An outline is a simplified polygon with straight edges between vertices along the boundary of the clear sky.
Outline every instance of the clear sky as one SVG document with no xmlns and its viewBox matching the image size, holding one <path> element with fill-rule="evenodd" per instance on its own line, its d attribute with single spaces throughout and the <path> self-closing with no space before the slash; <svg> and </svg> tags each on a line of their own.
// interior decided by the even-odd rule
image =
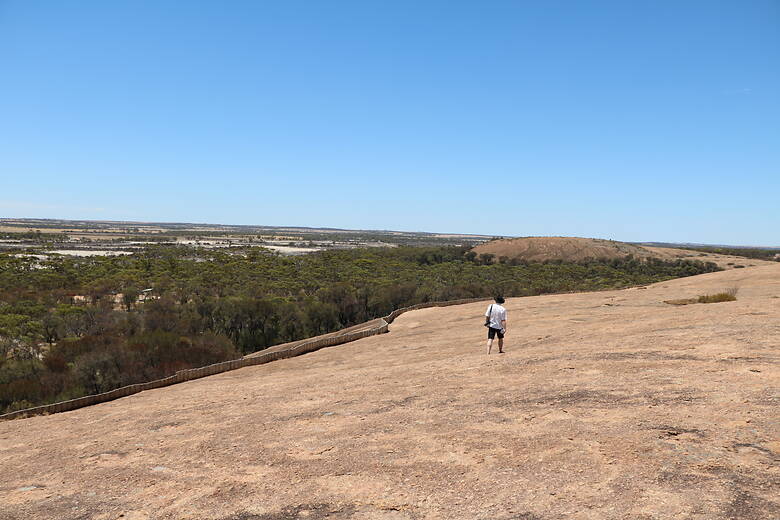
<svg viewBox="0 0 780 520">
<path fill-rule="evenodd" d="M 570 235 L 634 241 L 681 241 L 751 245 L 780 245 L 780 0 L 540 1 L 372 1 L 54 1 L 0 0 L 0 217 L 196 222 L 461 232 L 501 235 Z"/>
</svg>

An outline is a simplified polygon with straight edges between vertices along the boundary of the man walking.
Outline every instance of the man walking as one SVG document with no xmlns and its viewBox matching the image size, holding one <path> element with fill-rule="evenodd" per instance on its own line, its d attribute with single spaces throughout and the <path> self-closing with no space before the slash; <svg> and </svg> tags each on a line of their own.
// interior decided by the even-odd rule
<svg viewBox="0 0 780 520">
<path fill-rule="evenodd" d="M 503 354 L 503 340 L 506 330 L 506 318 L 507 320 L 506 310 L 502 305 L 505 301 L 502 296 L 498 296 L 494 298 L 496 303 L 490 305 L 485 314 L 486 319 L 485 324 L 488 328 L 487 354 L 491 354 L 492 345 L 496 334 L 498 337 L 498 352 Z"/>
</svg>

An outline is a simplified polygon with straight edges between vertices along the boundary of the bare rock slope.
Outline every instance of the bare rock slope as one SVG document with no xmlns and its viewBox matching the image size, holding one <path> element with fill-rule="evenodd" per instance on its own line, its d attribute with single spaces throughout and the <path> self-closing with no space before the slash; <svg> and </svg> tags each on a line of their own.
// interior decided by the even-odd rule
<svg viewBox="0 0 780 520">
<path fill-rule="evenodd" d="M 493 254 L 496 259 L 503 257 L 528 261 L 560 260 L 567 261 L 581 261 L 587 259 L 607 259 L 624 258 L 631 254 L 637 258 L 647 258 L 655 255 L 643 247 L 621 242 L 601 239 L 574 237 L 524 237 L 496 240 L 478 245 L 471 250 L 478 254 Z"/>
<path fill-rule="evenodd" d="M 0 519 L 217 519 L 222 520 L 389 519 L 767 519 L 780 517 L 780 424 L 778 414 L 780 375 L 780 264 L 769 264 L 660 283 L 643 289 L 519 298 L 507 301 L 510 324 L 505 355 L 484 353 L 483 303 L 405 313 L 391 327 L 390 333 L 296 358 L 243 369 L 65 413 L 0 423 Z M 738 301 L 671 307 L 662 300 L 691 297 L 739 286 Z"/>
</svg>

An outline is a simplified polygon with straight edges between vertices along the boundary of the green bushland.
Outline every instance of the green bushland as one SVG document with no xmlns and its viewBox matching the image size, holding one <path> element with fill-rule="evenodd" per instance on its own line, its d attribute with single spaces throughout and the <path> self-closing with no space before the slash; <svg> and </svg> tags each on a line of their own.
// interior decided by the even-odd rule
<svg viewBox="0 0 780 520">
<path fill-rule="evenodd" d="M 77 397 L 169 375 L 179 370 L 227 360 L 277 344 L 330 332 L 388 314 L 397 308 L 423 302 L 489 296 L 525 296 L 549 293 L 614 289 L 718 270 L 714 263 L 626 259 L 601 261 L 532 263 L 477 257 L 462 247 L 410 247 L 337 250 L 287 258 L 260 248 L 246 248 L 229 252 L 178 247 L 153 246 L 133 255 L 106 257 L 52 257 L 46 260 L 0 253 L 0 412 Z M 138 297 L 149 287 L 154 297 L 139 303 Z"/>
</svg>

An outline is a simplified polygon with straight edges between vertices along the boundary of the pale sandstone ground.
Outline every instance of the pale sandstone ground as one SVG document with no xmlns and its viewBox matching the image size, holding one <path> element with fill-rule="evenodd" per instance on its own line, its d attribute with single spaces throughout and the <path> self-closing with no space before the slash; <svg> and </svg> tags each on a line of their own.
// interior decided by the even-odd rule
<svg viewBox="0 0 780 520">
<path fill-rule="evenodd" d="M 67 413 L 0 423 L 0 519 L 218 519 L 222 520 L 363 519 L 765 519 L 780 518 L 780 366 L 780 264 L 769 264 L 660 283 L 643 289 L 509 299 L 508 354 L 485 356 L 481 323 L 484 303 L 409 312 L 392 324 L 390 333 L 291 359 L 214 376 Z M 739 286 L 738 302 L 672 307 L 662 300 L 691 297 Z"/>
</svg>

